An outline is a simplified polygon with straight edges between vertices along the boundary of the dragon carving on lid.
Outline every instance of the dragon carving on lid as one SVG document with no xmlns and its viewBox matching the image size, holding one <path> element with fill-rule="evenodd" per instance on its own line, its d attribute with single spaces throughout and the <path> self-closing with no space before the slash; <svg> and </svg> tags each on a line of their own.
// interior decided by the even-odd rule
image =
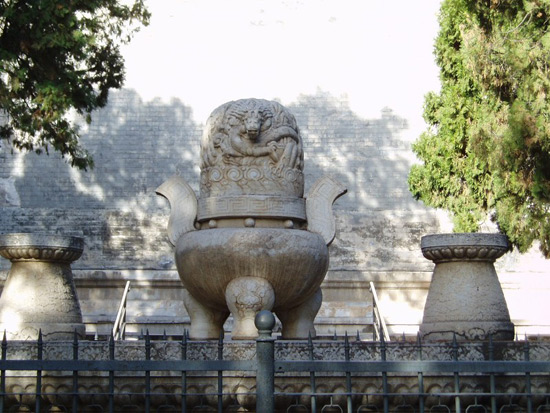
<svg viewBox="0 0 550 413">
<path fill-rule="evenodd" d="M 227 103 L 215 109 L 207 122 L 201 144 L 201 196 L 215 196 L 235 194 L 267 193 L 271 194 L 276 193 L 295 196 L 303 196 L 303 155 L 302 140 L 294 116 L 279 103 L 260 99 L 243 99 Z"/>
</svg>

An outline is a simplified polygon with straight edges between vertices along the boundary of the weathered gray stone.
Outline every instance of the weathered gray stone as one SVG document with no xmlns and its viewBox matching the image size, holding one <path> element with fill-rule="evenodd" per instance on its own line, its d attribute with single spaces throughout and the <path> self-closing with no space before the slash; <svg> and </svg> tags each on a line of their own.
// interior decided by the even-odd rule
<svg viewBox="0 0 550 413">
<path fill-rule="evenodd" d="M 11 261 L 12 265 L 0 299 L 0 330 L 5 330 L 9 339 L 29 340 L 37 338 L 40 330 L 45 340 L 64 340 L 72 338 L 75 332 L 82 337 L 85 335 L 85 329 L 73 279 L 70 263 L 78 259 L 82 253 L 84 244 L 82 238 L 34 234 L 0 234 L 0 255 Z"/>
<path fill-rule="evenodd" d="M 510 340 L 514 339 L 514 326 L 511 322 L 505 299 L 493 263 L 510 249 L 505 236 L 498 234 L 468 233 L 466 234 L 439 234 L 422 237 L 421 247 L 423 255 L 436 263 L 425 307 L 423 320 L 420 329 L 420 334 L 425 338 L 431 340 L 452 339 L 455 334 L 458 340 L 483 340 L 491 336 L 495 339 Z"/>
<path fill-rule="evenodd" d="M 176 262 L 181 279 L 188 292 L 184 301 L 191 320 L 190 337 L 196 339 L 218 339 L 229 309 L 234 317 L 232 336 L 235 340 L 257 337 L 254 318 L 258 311 L 274 309 L 283 324 L 282 334 L 284 338 L 304 338 L 315 335 L 314 320 L 322 301 L 320 286 L 328 269 L 328 246 L 334 238 L 335 224 L 332 214 L 332 203 L 347 190 L 334 179 L 326 177 L 313 186 L 306 201 L 302 197 L 304 192 L 302 139 L 293 115 L 279 103 L 256 99 L 244 99 L 225 104 L 214 110 L 207 123 L 201 144 L 201 177 L 198 210 L 194 216 L 197 200 L 191 188 L 179 177 L 174 177 L 157 189 L 157 193 L 168 198 L 172 209 L 168 230 L 170 239 L 176 246 Z M 192 230 L 193 220 L 197 230 Z"/>
</svg>

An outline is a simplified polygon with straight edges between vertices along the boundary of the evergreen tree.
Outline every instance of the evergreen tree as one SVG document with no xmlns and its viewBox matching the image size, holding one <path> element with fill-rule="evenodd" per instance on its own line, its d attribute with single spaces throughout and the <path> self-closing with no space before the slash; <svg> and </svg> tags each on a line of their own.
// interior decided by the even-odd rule
<svg viewBox="0 0 550 413">
<path fill-rule="evenodd" d="M 430 206 L 449 210 L 453 216 L 456 232 L 476 231 L 488 214 L 497 224 L 499 228 L 521 252 L 525 252 L 537 239 L 545 256 L 550 257 L 550 93 L 550 1 L 543 0 L 443 0 L 439 16 L 440 30 L 435 45 L 436 62 L 440 68 L 441 89 L 439 93 L 430 93 L 425 97 L 424 117 L 429 127 L 413 145 L 413 149 L 423 163 L 412 167 L 409 177 L 409 187 L 414 196 Z"/>
<path fill-rule="evenodd" d="M 43 152 L 52 148 L 67 157 L 72 166 L 83 169 L 93 166 L 93 159 L 79 142 L 78 127 L 67 119 L 71 110 L 85 117 L 90 123 L 92 110 L 106 105 L 110 88 L 121 88 L 124 78 L 124 61 L 120 53 L 119 46 L 129 41 L 133 33 L 143 24 L 148 24 L 149 14 L 141 0 L 136 0 L 129 6 L 117 0 L 0 0 L 0 112 L 4 121 L 0 123 L 0 138 L 10 141 L 14 148 Z"/>
</svg>

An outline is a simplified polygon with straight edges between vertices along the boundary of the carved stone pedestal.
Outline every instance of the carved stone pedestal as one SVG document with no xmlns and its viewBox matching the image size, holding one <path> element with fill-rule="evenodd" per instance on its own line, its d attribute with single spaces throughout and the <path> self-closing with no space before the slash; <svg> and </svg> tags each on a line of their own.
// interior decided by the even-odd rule
<svg viewBox="0 0 550 413">
<path fill-rule="evenodd" d="M 82 321 L 82 315 L 74 284 L 70 263 L 78 259 L 83 252 L 83 239 L 76 237 L 57 236 L 34 234 L 0 234 L 0 255 L 13 262 L 0 299 L 0 332 L 5 330 L 8 339 L 25 340 L 36 340 L 41 329 L 44 340 L 68 340 L 73 338 L 75 330 L 79 336 L 85 337 L 85 326 Z"/>
<path fill-rule="evenodd" d="M 435 262 L 435 266 L 420 328 L 420 333 L 423 338 L 429 340 L 452 340 L 454 334 L 458 340 L 486 340 L 490 335 L 496 340 L 512 340 L 514 336 L 514 326 L 511 322 L 507 306 L 498 277 L 493 265 L 494 261 L 510 249 L 505 236 L 498 234 L 467 233 L 465 234 L 447 234 L 429 235 L 422 238 L 421 245 L 423 256 Z"/>
</svg>

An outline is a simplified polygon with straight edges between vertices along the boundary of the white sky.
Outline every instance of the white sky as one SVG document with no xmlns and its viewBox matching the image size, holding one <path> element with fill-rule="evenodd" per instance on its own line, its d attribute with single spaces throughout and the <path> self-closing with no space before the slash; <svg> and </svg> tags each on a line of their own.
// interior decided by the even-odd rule
<svg viewBox="0 0 550 413">
<path fill-rule="evenodd" d="M 203 123 L 214 108 L 229 100 L 250 97 L 280 100 L 284 104 L 290 104 L 301 94 L 313 94 L 319 89 L 337 96 L 347 96 L 351 109 L 364 118 L 379 118 L 381 108 L 389 107 L 398 115 L 409 120 L 411 129 L 423 129 L 422 111 L 423 97 L 427 92 L 439 89 L 438 72 L 433 55 L 433 42 L 438 30 L 437 16 L 440 0 L 185 0 L 148 0 L 148 6 L 152 14 L 151 24 L 136 35 L 131 44 L 124 49 L 127 72 L 126 87 L 134 89 L 147 101 L 157 97 L 169 102 L 173 97 L 192 107 L 196 122 Z"/>
</svg>

